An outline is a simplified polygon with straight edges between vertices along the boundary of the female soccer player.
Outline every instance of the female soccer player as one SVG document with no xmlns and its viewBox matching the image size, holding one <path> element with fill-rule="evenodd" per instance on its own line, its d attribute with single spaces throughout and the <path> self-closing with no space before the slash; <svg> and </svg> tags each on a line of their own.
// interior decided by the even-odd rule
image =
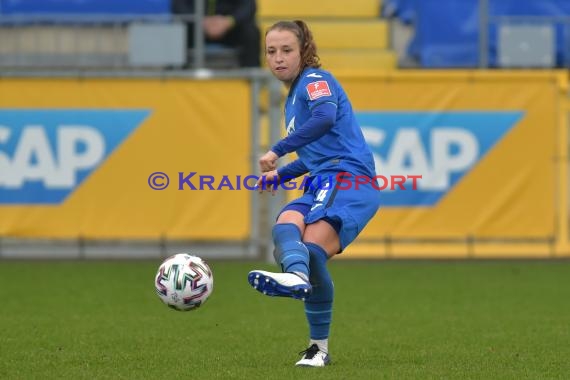
<svg viewBox="0 0 570 380">
<path fill-rule="evenodd" d="M 261 171 L 266 178 L 266 183 L 291 180 L 308 172 L 316 185 L 307 187 L 304 195 L 285 206 L 280 213 L 272 230 L 276 259 L 281 266 L 282 273 L 253 270 L 248 275 L 248 281 L 257 291 L 270 296 L 290 297 L 303 300 L 310 333 L 309 347 L 302 353 L 304 357 L 295 364 L 299 366 L 322 367 L 330 362 L 328 344 L 333 302 L 333 284 L 326 265 L 328 259 L 341 252 L 355 239 L 379 208 L 379 191 L 372 186 L 372 179 L 376 175 L 372 154 L 356 121 L 349 99 L 336 79 L 328 72 L 321 69 L 312 33 L 303 21 L 281 21 L 270 27 L 265 36 L 265 53 L 268 65 L 273 75 L 285 84 L 289 91 L 285 107 L 285 119 L 288 136 L 276 143 L 259 161 Z M 299 158 L 276 171 L 276 163 L 279 157 L 295 151 Z M 368 183 L 362 184 L 362 177 L 371 179 Z M 360 184 L 355 183 L 358 175 Z"/>
</svg>

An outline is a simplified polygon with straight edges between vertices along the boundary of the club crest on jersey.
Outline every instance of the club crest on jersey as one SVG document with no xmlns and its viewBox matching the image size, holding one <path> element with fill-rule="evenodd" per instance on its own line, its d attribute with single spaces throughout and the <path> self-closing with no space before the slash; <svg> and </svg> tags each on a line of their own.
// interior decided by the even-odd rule
<svg viewBox="0 0 570 380">
<path fill-rule="evenodd" d="M 295 132 L 295 116 L 293 116 L 293 117 L 288 124 L 286 128 L 286 131 L 288 135 L 289 135 L 294 132 Z"/>
<path fill-rule="evenodd" d="M 316 81 L 308 84 L 306 87 L 310 100 L 315 100 L 321 97 L 326 96 L 331 96 L 331 92 L 328 84 L 327 81 Z"/>
</svg>

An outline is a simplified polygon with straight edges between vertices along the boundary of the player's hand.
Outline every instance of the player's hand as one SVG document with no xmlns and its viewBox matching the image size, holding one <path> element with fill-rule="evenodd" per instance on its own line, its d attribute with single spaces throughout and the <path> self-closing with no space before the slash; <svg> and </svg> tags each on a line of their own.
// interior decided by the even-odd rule
<svg viewBox="0 0 570 380">
<path fill-rule="evenodd" d="M 277 165 L 276 162 L 279 157 L 271 150 L 267 152 L 259 159 L 260 171 L 263 173 L 269 172 L 275 170 Z"/>
<path fill-rule="evenodd" d="M 279 176 L 276 169 L 268 172 L 263 173 L 257 182 L 255 186 L 260 194 L 266 191 L 270 192 L 274 195 L 278 188 L 279 184 Z"/>
</svg>

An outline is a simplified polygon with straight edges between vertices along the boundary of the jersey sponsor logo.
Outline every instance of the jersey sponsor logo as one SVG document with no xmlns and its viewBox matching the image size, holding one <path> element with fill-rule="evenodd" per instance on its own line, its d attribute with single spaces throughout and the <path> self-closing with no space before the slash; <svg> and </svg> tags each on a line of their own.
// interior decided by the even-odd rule
<svg viewBox="0 0 570 380">
<path fill-rule="evenodd" d="M 322 75 L 320 75 L 316 73 L 311 73 L 305 76 L 307 77 L 322 78 Z"/>
<path fill-rule="evenodd" d="M 104 162 L 107 158 L 150 113 L 146 110 L 52 110 L 20 109 L 16 110 L 0 110 L 0 204 L 61 204 L 95 170 Z"/>
<path fill-rule="evenodd" d="M 330 96 L 331 92 L 328 84 L 327 81 L 316 81 L 308 84 L 306 87 L 310 100 L 315 100 L 321 97 L 326 96 Z"/>
<path fill-rule="evenodd" d="M 417 182 L 417 190 L 413 191 L 396 189 L 392 191 L 383 190 L 382 206 L 393 207 L 418 206 L 428 207 L 436 205 L 446 194 L 450 193 L 460 180 L 477 166 L 482 159 L 524 116 L 523 112 L 508 112 L 357 112 L 356 116 L 374 156 L 377 173 L 388 177 L 392 175 L 423 175 Z"/>
</svg>

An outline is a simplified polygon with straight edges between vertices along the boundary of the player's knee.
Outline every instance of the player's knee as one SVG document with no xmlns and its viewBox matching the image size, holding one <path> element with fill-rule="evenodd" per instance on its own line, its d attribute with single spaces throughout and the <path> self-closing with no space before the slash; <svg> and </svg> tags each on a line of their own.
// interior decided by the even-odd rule
<svg viewBox="0 0 570 380">
<path fill-rule="evenodd" d="M 328 223 L 322 220 L 321 220 L 313 224 L 310 224 L 305 230 L 303 237 L 303 241 L 305 244 L 310 243 L 314 244 L 322 248 L 330 258 L 340 251 L 340 240 L 339 236 L 333 227 Z"/>
<path fill-rule="evenodd" d="M 293 210 L 286 210 L 280 214 L 277 220 L 277 224 L 273 228 L 280 224 L 293 224 L 297 226 L 302 235 L 304 233 L 305 227 L 304 219 L 304 215 L 297 211 Z"/>
</svg>

